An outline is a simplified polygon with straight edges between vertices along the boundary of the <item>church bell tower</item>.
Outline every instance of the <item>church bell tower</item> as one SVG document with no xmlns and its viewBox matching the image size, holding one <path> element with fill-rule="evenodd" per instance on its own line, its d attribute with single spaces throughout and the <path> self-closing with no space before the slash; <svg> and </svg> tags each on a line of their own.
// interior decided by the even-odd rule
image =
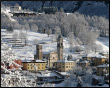
<svg viewBox="0 0 110 88">
<path fill-rule="evenodd" d="M 61 60 L 63 59 L 63 39 L 62 35 L 59 35 L 57 39 L 57 47 L 58 59 Z"/>
<path fill-rule="evenodd" d="M 37 49 L 37 51 L 36 49 L 37 53 L 36 51 L 37 59 L 42 60 L 42 45 L 38 45 L 40 44 L 36 45 Z"/>
</svg>

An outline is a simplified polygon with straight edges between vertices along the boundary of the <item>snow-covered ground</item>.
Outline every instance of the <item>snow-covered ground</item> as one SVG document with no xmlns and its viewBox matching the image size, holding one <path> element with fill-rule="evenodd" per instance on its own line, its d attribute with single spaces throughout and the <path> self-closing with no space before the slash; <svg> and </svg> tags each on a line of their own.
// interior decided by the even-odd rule
<svg viewBox="0 0 110 88">
<path fill-rule="evenodd" d="M 102 46 L 102 50 L 105 52 L 108 52 L 109 50 L 109 38 L 107 37 L 99 37 L 97 42 L 96 40 L 96 44 L 97 44 Z"/>
<path fill-rule="evenodd" d="M 109 85 L 107 84 L 105 84 L 101 86 L 96 85 L 98 86 L 88 85 L 86 86 L 89 87 L 109 87 Z M 65 87 L 64 84 L 64 82 L 62 82 L 58 84 L 55 84 L 55 87 Z M 74 85 L 78 84 L 74 82 L 72 83 L 70 84 L 72 84 L 71 87 L 77 87 Z"/>
<path fill-rule="evenodd" d="M 53 37 L 55 40 L 55 35 L 50 35 L 49 38 L 47 34 L 42 34 L 34 32 L 29 31 L 27 32 L 28 42 L 29 46 L 27 46 L 22 49 L 14 49 L 14 52 L 15 50 L 17 56 L 19 56 L 18 58 L 23 60 L 26 59 L 34 59 L 34 55 L 36 51 L 36 47 L 37 46 L 33 45 L 35 39 L 37 39 L 38 44 L 39 43 L 43 43 L 41 44 L 43 47 L 43 53 L 46 53 L 44 52 L 48 53 L 52 51 L 56 51 L 57 49 L 57 42 L 55 41 L 53 41 Z M 81 54 L 83 53 L 77 54 L 76 54 L 73 52 L 69 52 L 69 43 L 67 38 L 64 38 L 63 42 L 64 48 L 63 53 L 65 59 L 68 55 L 72 55 L 74 59 L 81 58 L 82 56 Z M 105 37 L 99 37 L 96 42 L 96 44 L 102 46 L 101 49 L 102 47 L 102 52 L 109 52 L 109 38 Z M 10 12 L 10 8 L 1 8 L 1 13 L 3 13 L 7 15 L 11 21 L 17 21 L 11 17 L 12 14 L 8 12 Z M 5 32 L 1 31 L 3 33 L 1 34 L 8 35 L 10 36 L 4 36 L 10 38 L 12 37 L 12 34 L 10 33 Z M 20 31 L 19 30 L 15 30 L 19 35 Z M 69 14 L 71 13 L 66 13 Z"/>
<path fill-rule="evenodd" d="M 27 33 L 27 37 L 28 41 L 27 41 L 29 45 L 30 46 L 23 47 L 23 49 L 19 49 L 18 51 L 18 49 L 14 49 L 14 52 L 15 50 L 17 56 L 23 56 L 25 56 L 21 58 L 19 57 L 19 58 L 23 60 L 26 58 L 27 59 L 34 59 L 34 55 L 36 51 L 36 47 L 37 46 L 33 45 L 35 38 L 39 44 L 40 42 L 43 48 L 41 49 L 43 49 L 42 52 L 45 53 L 45 52 L 48 53 L 52 51 L 56 51 L 57 49 L 57 42 L 52 40 L 54 39 L 52 38 L 55 38 L 55 34 L 54 36 L 53 34 L 48 37 L 48 35 L 46 34 L 40 34 L 42 33 L 28 31 Z M 64 57 L 67 57 L 68 55 L 72 55 L 74 59 L 82 57 L 81 56 L 81 54 L 77 54 L 74 52 L 70 52 L 69 49 L 69 44 L 68 39 L 64 37 L 63 42 L 64 48 L 63 53 L 64 51 Z M 103 46 L 100 48 L 102 48 L 102 52 L 109 52 L 109 38 L 105 37 L 99 37 L 96 42 L 96 44 Z M 2 32 L 2 34 L 11 36 L 10 35 L 12 34 L 10 33 L 0 31 Z M 20 31 L 19 30 L 15 30 L 19 35 Z M 24 30 L 23 32 L 25 32 Z"/>
<path fill-rule="evenodd" d="M 8 12 L 10 12 L 10 8 L 6 7 L 8 8 L 6 9 L 1 8 L 1 13 L 3 13 L 13 22 L 17 21 L 11 17 L 12 15 L 12 14 Z"/>
</svg>

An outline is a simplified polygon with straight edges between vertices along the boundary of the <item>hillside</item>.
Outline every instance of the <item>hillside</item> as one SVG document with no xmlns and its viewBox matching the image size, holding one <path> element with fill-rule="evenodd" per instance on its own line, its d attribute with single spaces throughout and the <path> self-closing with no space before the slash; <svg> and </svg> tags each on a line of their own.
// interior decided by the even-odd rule
<svg viewBox="0 0 110 88">
<path fill-rule="evenodd" d="M 3 1 L 5 2 L 1 2 L 5 5 L 11 5 L 9 6 L 13 5 L 12 6 L 16 4 L 17 2 L 22 8 L 27 9 L 28 9 L 36 11 L 42 7 L 51 7 L 49 6 L 53 7 L 57 7 L 58 9 L 63 8 L 65 12 L 70 12 L 68 13 L 72 12 L 76 12 L 77 11 L 85 15 L 95 16 L 94 15 L 100 16 L 104 16 L 108 18 L 109 18 L 109 6 L 108 4 L 110 3 L 106 2 L 108 1 L 104 2 L 88 1 Z"/>
<path fill-rule="evenodd" d="M 25 57 L 19 59 L 26 60 L 25 59 L 25 58 L 28 59 L 34 59 L 34 55 L 36 52 L 36 46 L 33 44 L 35 39 L 36 39 L 39 44 L 40 42 L 43 47 L 42 50 L 43 48 L 42 52 L 44 53 L 48 53 L 52 51 L 56 51 L 57 49 L 57 42 L 52 40 L 54 39 L 52 38 L 55 38 L 55 35 L 50 35 L 49 38 L 47 34 L 43 34 L 29 31 L 27 33 L 28 38 L 26 39 L 29 41 L 27 41 L 29 45 L 25 47 L 22 48 L 24 49 L 15 49 L 13 50 L 17 53 L 16 54 L 18 57 L 19 58 L 19 56 L 23 56 Z M 83 53 L 83 52 L 79 54 L 74 52 L 70 52 L 69 49 L 69 44 L 67 38 L 64 37 L 63 43 L 64 45 L 64 52 L 63 50 L 64 54 L 64 57 L 68 57 L 66 56 L 71 55 L 73 56 L 73 59 L 81 58 L 81 56 Z M 97 45 L 101 45 L 102 47 L 102 51 L 104 52 L 108 52 L 109 50 L 109 38 L 103 37 L 99 37 L 96 42 Z M 2 34 L 6 35 L 10 35 L 13 33 L 8 33 L 2 32 Z M 19 30 L 15 30 L 16 31 L 19 35 Z M 95 53 L 90 53 L 93 54 Z M 25 32 L 24 30 L 23 32 Z"/>
</svg>

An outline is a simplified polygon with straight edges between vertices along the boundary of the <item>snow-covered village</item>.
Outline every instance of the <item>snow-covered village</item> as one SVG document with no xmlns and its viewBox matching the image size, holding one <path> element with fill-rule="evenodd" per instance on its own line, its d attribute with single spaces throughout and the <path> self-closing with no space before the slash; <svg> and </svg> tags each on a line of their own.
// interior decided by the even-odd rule
<svg viewBox="0 0 110 88">
<path fill-rule="evenodd" d="M 2 1 L 1 4 L 1 87 L 109 87 L 109 1 L 104 1 L 48 1 Z"/>
</svg>

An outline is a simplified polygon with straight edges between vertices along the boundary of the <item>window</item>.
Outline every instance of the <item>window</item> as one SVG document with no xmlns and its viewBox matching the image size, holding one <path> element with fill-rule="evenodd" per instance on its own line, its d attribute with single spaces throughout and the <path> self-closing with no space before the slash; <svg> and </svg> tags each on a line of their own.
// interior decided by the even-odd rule
<svg viewBox="0 0 110 88">
<path fill-rule="evenodd" d="M 44 69 L 43 66 L 42 69 Z"/>
<path fill-rule="evenodd" d="M 68 68 L 68 66 L 65 67 Z"/>
<path fill-rule="evenodd" d="M 28 68 L 29 70 L 29 67 Z"/>
</svg>

